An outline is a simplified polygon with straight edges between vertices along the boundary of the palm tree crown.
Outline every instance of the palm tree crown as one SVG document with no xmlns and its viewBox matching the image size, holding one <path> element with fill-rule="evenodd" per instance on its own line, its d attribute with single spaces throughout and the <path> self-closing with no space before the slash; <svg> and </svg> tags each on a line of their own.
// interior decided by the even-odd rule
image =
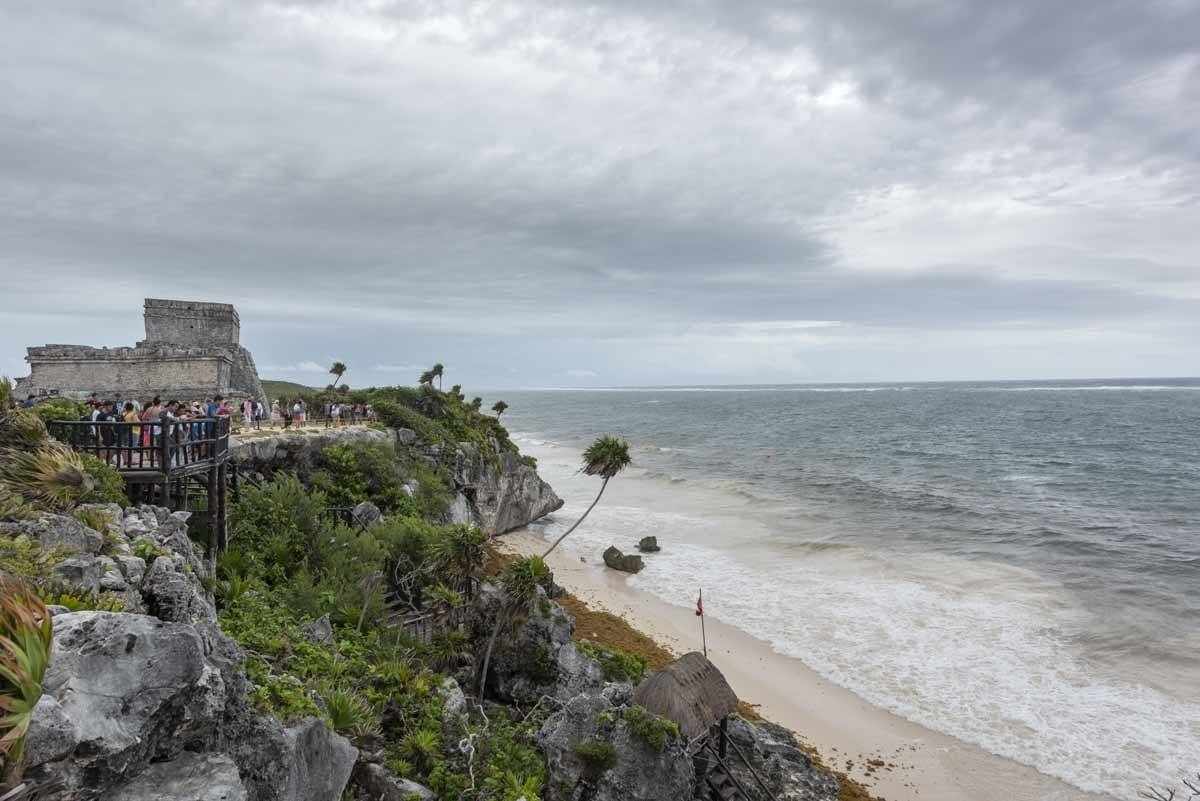
<svg viewBox="0 0 1200 801">
<path fill-rule="evenodd" d="M 605 436 L 597 439 L 584 451 L 583 458 L 584 464 L 581 471 L 588 475 L 598 475 L 605 479 L 610 479 L 630 464 L 632 460 L 629 454 L 628 443 L 611 436 Z"/>
<path fill-rule="evenodd" d="M 437 378 L 439 391 L 441 388 L 441 382 L 444 372 L 444 366 L 440 363 L 436 363 L 430 371 L 433 377 Z"/>
<path fill-rule="evenodd" d="M 335 361 L 330 368 L 328 372 L 336 377 L 333 386 L 336 386 L 343 376 L 347 369 L 346 365 L 339 361 Z"/>
</svg>

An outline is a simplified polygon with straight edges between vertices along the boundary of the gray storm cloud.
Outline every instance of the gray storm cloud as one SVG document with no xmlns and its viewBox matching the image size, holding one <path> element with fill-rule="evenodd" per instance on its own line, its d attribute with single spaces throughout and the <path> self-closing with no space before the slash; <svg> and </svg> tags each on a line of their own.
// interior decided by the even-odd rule
<svg viewBox="0 0 1200 801">
<path fill-rule="evenodd" d="M 1200 133 L 1199 4 L 1186 2 L 1056 4 L 961 2 L 670 3 L 143 3 L 104 3 L 5 3 L 0 14 L 0 274 L 0 372 L 22 373 L 22 347 L 52 340 L 124 345 L 138 338 L 140 298 L 147 295 L 225 300 L 239 305 L 247 344 L 280 377 L 325 383 L 311 367 L 331 354 L 349 363 L 351 384 L 410 380 L 398 367 L 441 361 L 476 386 L 1194 374 L 1200 353 Z"/>
</svg>

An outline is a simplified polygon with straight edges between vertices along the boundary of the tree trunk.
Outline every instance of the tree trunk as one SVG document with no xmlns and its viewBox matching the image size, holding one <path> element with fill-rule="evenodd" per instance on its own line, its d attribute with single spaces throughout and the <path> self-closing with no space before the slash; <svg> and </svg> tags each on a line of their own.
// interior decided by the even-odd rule
<svg viewBox="0 0 1200 801">
<path fill-rule="evenodd" d="M 542 556 L 543 560 L 571 533 L 580 525 L 596 505 L 599 501 L 608 483 L 609 479 L 605 478 L 599 491 L 595 499 L 580 518 L 565 532 L 558 538 Z"/>
<path fill-rule="evenodd" d="M 497 620 L 489 639 L 484 658 L 479 680 L 478 698 L 482 704 L 484 693 L 491 658 L 497 637 L 505 622 L 507 607 L 503 604 L 497 612 Z"/>
</svg>

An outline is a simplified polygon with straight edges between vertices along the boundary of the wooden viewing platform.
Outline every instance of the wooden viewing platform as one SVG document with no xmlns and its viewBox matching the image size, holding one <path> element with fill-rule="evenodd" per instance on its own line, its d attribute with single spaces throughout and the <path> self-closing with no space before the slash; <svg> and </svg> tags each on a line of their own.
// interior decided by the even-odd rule
<svg viewBox="0 0 1200 801">
<path fill-rule="evenodd" d="M 190 485 L 198 484 L 205 489 L 210 549 L 223 550 L 227 544 L 227 485 L 232 482 L 236 487 L 236 473 L 229 469 L 231 418 L 224 417 L 131 422 L 101 421 L 53 421 L 47 424 L 51 436 L 80 452 L 90 454 L 117 470 L 124 480 L 129 498 L 134 502 L 156 503 L 177 510 L 186 508 Z"/>
</svg>

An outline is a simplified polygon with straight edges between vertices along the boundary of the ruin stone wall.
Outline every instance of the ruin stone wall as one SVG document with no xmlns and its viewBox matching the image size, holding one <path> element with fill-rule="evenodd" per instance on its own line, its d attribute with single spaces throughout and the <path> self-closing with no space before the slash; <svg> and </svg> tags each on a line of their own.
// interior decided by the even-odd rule
<svg viewBox="0 0 1200 801">
<path fill-rule="evenodd" d="M 36 395 L 54 395 L 82 399 L 94 392 L 106 397 L 120 394 L 122 398 L 144 400 L 159 394 L 164 399 L 195 400 L 229 386 L 233 360 L 228 355 L 203 349 L 158 347 L 118 348 L 99 348 L 65 345 L 51 345 L 28 350 L 32 371 L 30 377 L 22 380 L 18 391 Z"/>
<path fill-rule="evenodd" d="M 147 298 L 144 305 L 145 342 L 139 344 L 170 343 L 192 346 L 211 345 L 237 347 L 240 342 L 240 318 L 232 305 L 228 304 L 168 300 Z"/>
</svg>

